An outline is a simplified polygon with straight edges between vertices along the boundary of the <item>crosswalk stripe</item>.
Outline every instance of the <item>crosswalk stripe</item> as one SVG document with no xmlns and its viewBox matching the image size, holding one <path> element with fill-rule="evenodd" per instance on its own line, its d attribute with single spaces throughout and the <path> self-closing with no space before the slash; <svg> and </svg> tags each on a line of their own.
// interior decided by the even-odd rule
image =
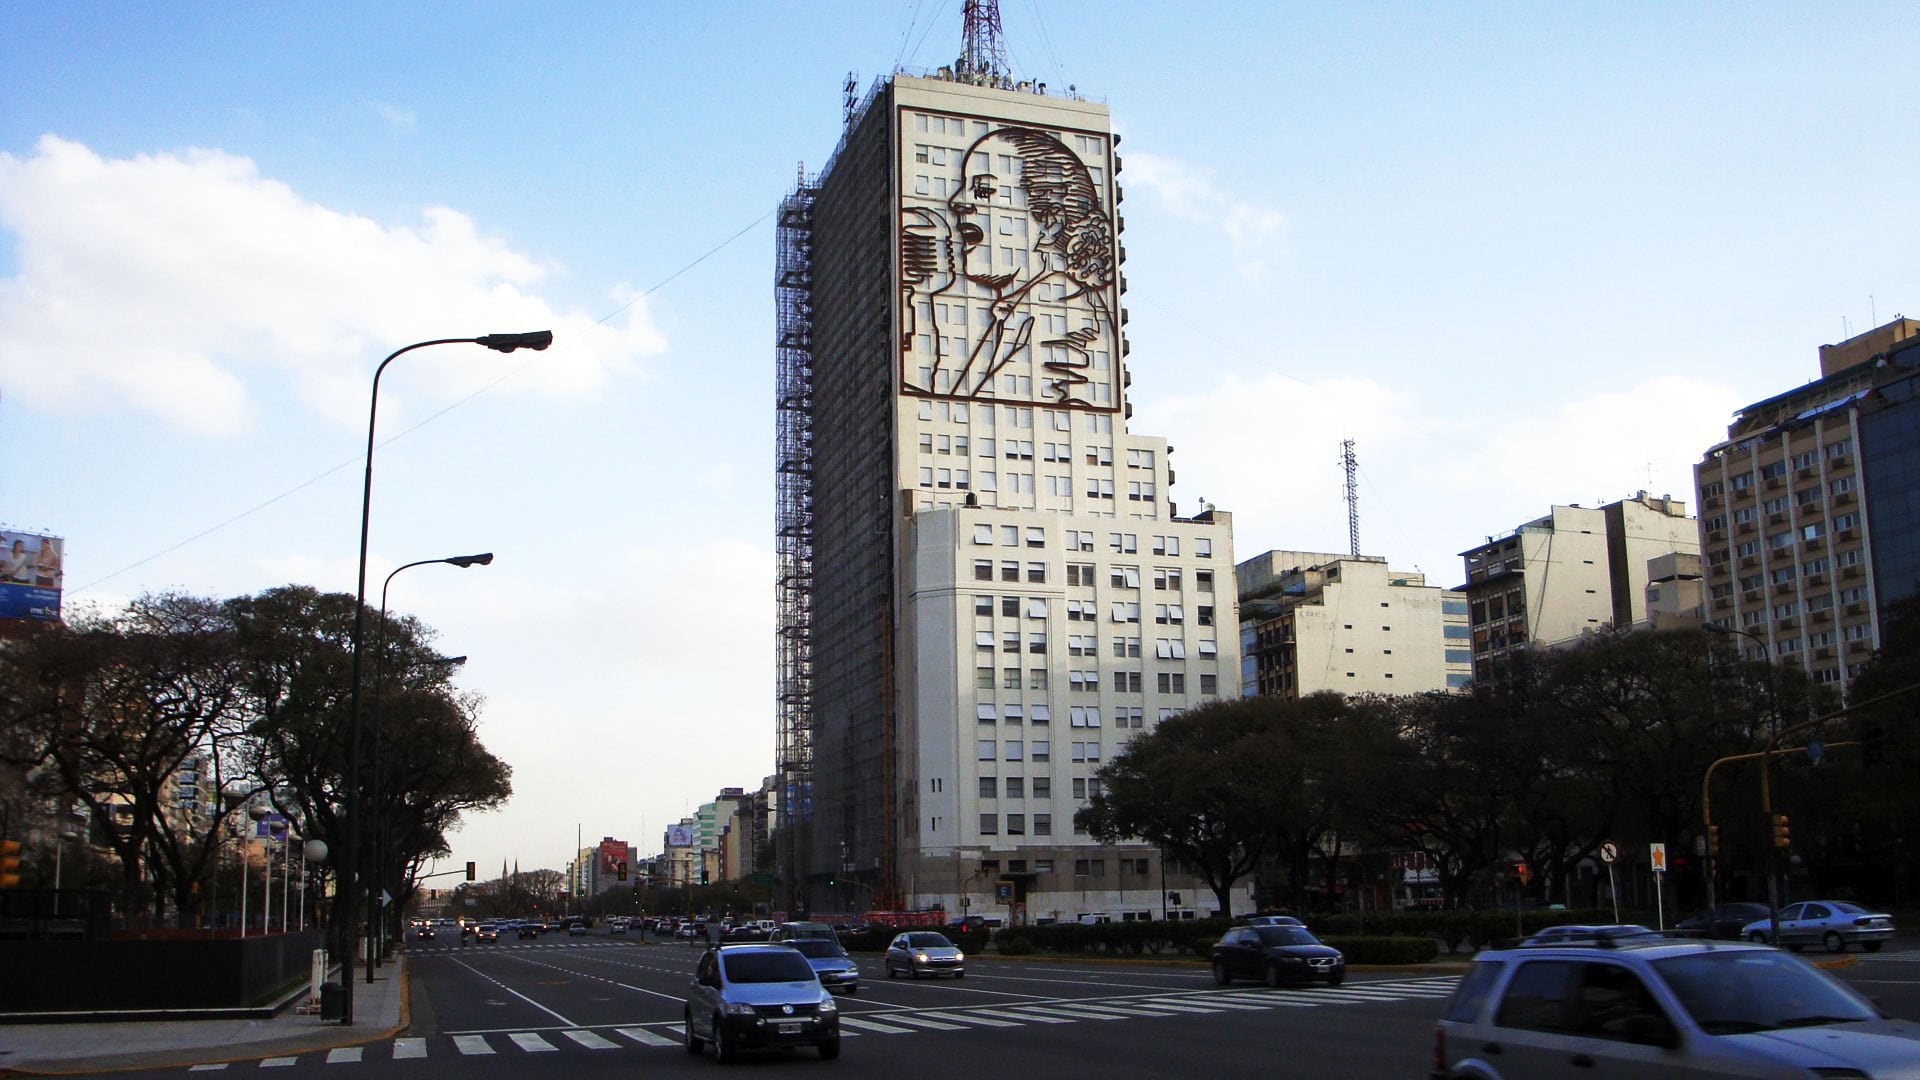
<svg viewBox="0 0 1920 1080">
<path fill-rule="evenodd" d="M 424 1058 L 426 1054 L 426 1040 L 422 1038 L 395 1038 L 392 1056 L 395 1060 L 404 1059 Z"/>
<path fill-rule="evenodd" d="M 899 1023 L 936 1030 L 952 1031 L 957 1030 L 966 1030 L 964 1025 L 949 1023 L 921 1016 L 895 1013 L 889 1013 L 888 1018 L 890 1022 Z"/>
<path fill-rule="evenodd" d="M 327 1064 L 358 1062 L 362 1060 L 363 1052 L 363 1046 L 351 1046 L 349 1047 L 338 1047 L 329 1051 L 326 1058 Z"/>
<path fill-rule="evenodd" d="M 1102 1010 L 1096 1011 L 1079 1007 L 1045 1004 L 1022 1005 L 1021 1012 L 1036 1012 L 1067 1016 L 1078 1019 L 1119 1020 L 1128 1018 L 1127 1014 Z"/>
<path fill-rule="evenodd" d="M 1207 1014 L 1223 1011 L 1230 1006 L 1215 1005 L 1189 1001 L 1174 1001 L 1163 999 L 1143 999 L 1137 1003 L 1158 1010 L 1182 1013 Z"/>
<path fill-rule="evenodd" d="M 490 1055 L 496 1052 L 483 1036 L 475 1035 L 458 1035 L 453 1037 L 457 1049 L 464 1055 Z"/>
<path fill-rule="evenodd" d="M 568 1038 L 588 1049 L 598 1050 L 618 1048 L 618 1044 L 604 1038 L 593 1032 L 584 1030 L 567 1030 L 562 1033 Z"/>
<path fill-rule="evenodd" d="M 840 1019 L 842 1027 L 850 1027 L 860 1030 L 884 1034 L 902 1034 L 911 1033 L 913 1029 L 874 1021 L 845 1016 Z"/>
<path fill-rule="evenodd" d="M 536 1032 L 516 1032 L 509 1034 L 509 1038 L 524 1051 L 533 1052 L 556 1051 L 558 1047 L 548 1042 Z"/>
<path fill-rule="evenodd" d="M 1181 1003 L 1204 1004 L 1207 1008 L 1246 1011 L 1263 1011 L 1265 1007 L 1260 1005 L 1228 999 L 1223 996 L 1214 995 L 1203 998 L 1189 999 L 1180 999 Z M 1171 1003 L 1164 999 L 1155 999 L 1162 1003 Z"/>
<path fill-rule="evenodd" d="M 227 1063 L 212 1063 L 210 1064 L 202 1064 L 191 1066 L 189 1071 L 217 1071 L 227 1069 Z"/>
<path fill-rule="evenodd" d="M 265 1059 L 260 1062 L 260 1067 L 288 1067 L 294 1065 L 297 1061 L 297 1057 L 277 1057 Z"/>
<path fill-rule="evenodd" d="M 643 1028 L 617 1028 L 617 1033 L 643 1045 L 650 1046 L 676 1046 L 682 1044 L 680 1039 L 667 1037 Z"/>
<path fill-rule="evenodd" d="M 921 1014 L 929 1017 L 991 1027 L 1007 1027 L 1024 1026 L 1016 1021 L 997 1019 L 987 1014 L 975 1012 L 961 1013 L 946 1013 L 936 1012 Z"/>
<path fill-rule="evenodd" d="M 996 1010 L 993 1015 L 1015 1018 L 1026 1021 L 1052 1024 L 1073 1023 L 1073 1019 L 1049 1014 L 1042 1012 L 1023 1012 L 1019 1008 L 1009 1007 L 1003 1007 Z"/>
</svg>

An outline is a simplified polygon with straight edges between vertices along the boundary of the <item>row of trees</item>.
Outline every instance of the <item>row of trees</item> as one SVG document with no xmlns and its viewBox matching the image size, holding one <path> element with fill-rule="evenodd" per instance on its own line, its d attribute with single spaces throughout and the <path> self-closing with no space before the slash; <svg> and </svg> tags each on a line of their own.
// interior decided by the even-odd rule
<svg viewBox="0 0 1920 1080">
<path fill-rule="evenodd" d="M 1795 664 L 1775 667 L 1740 657 L 1734 637 L 1693 629 L 1598 634 L 1571 648 L 1515 654 L 1501 673 L 1467 693 L 1388 698 L 1251 698 L 1214 702 L 1164 721 L 1136 738 L 1100 771 L 1101 790 L 1075 820 L 1101 839 L 1144 838 L 1202 875 L 1225 908 L 1228 889 L 1257 868 L 1277 868 L 1288 903 L 1306 911 L 1313 891 L 1335 894 L 1359 853 L 1418 852 L 1428 857 L 1448 906 L 1481 898 L 1516 860 L 1530 864 L 1534 895 L 1564 900 L 1570 878 L 1609 840 L 1630 851 L 1658 841 L 1686 854 L 1702 834 L 1702 780 L 1716 759 L 1760 751 L 1777 716 L 1782 727 L 1832 714 L 1806 733 L 1835 747 L 1816 765 L 1802 749 L 1773 758 L 1773 807 L 1791 816 L 1794 860 L 1823 889 L 1857 886 L 1894 899 L 1913 875 L 1905 842 L 1920 818 L 1920 731 L 1908 720 L 1920 698 L 1920 620 L 1910 606 L 1888 623 L 1884 647 L 1850 692 L 1863 707 L 1841 711 L 1832 688 L 1813 685 Z M 1724 879 L 1750 885 L 1772 838 L 1759 808 L 1757 760 L 1722 765 L 1710 789 Z M 1805 734 L 1781 745 L 1804 747 Z"/>
<path fill-rule="evenodd" d="M 354 609 L 353 596 L 290 585 L 227 601 L 179 594 L 145 595 L 111 614 L 87 614 L 0 646 L 0 760 L 9 764 L 17 785 L 0 797 L 0 834 L 22 835 L 80 805 L 95 824 L 94 839 L 116 855 L 126 904 L 147 907 L 156 921 L 195 926 L 208 914 L 210 877 L 234 829 L 251 823 L 228 810 L 244 803 L 265 804 L 288 820 L 293 835 L 343 849 Z M 510 768 L 483 748 L 475 732 L 480 700 L 451 686 L 451 664 L 432 648 L 433 632 L 413 617 L 388 615 L 382 663 L 367 662 L 363 715 L 362 867 L 376 866 L 402 911 L 424 861 L 451 853 L 445 835 L 467 811 L 497 807 L 511 794 Z M 179 773 L 198 761 L 198 787 L 217 803 L 181 813 Z M 382 671 L 377 726 L 372 710 L 375 670 Z M 336 925 L 349 898 L 336 896 Z"/>
</svg>

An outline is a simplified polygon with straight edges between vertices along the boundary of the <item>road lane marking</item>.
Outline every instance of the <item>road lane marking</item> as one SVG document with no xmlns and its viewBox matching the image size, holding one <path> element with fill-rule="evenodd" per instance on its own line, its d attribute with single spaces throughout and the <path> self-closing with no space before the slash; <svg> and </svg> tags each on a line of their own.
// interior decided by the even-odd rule
<svg viewBox="0 0 1920 1080">
<path fill-rule="evenodd" d="M 863 1031 L 869 1031 L 882 1034 L 911 1034 L 915 1029 L 842 1015 L 840 1023 L 844 1027 L 850 1027 Z"/>
<path fill-rule="evenodd" d="M 1024 1021 L 1054 1024 L 1075 1022 L 1071 1019 L 1042 1013 L 1030 1013 L 1022 1012 L 1016 1007 L 1007 1007 L 993 1011 L 990 1015 L 998 1017 L 1004 1016 Z"/>
<path fill-rule="evenodd" d="M 275 1067 L 286 1067 L 294 1065 L 298 1060 L 294 1057 L 277 1057 L 265 1059 L 260 1062 L 260 1067 L 264 1068 Z"/>
<path fill-rule="evenodd" d="M 569 1030 L 561 1034 L 586 1048 L 594 1050 L 613 1049 L 619 1045 L 600 1036 L 591 1031 L 583 1030 Z"/>
<path fill-rule="evenodd" d="M 907 1024 L 912 1026 L 944 1031 L 967 1030 L 964 1025 L 950 1023 L 917 1015 L 898 1013 L 885 1014 L 889 1022 Z"/>
<path fill-rule="evenodd" d="M 191 1066 L 189 1071 L 217 1071 L 227 1069 L 227 1063 L 214 1063 L 212 1064 L 203 1064 Z"/>
<path fill-rule="evenodd" d="M 395 1038 L 393 1046 L 392 1058 L 397 1059 L 405 1059 L 424 1058 L 427 1052 L 425 1038 Z"/>
<path fill-rule="evenodd" d="M 464 1055 L 491 1055 L 496 1052 L 483 1036 L 475 1035 L 457 1035 L 453 1037 L 457 1049 Z"/>
<path fill-rule="evenodd" d="M 358 1062 L 362 1060 L 363 1052 L 363 1046 L 351 1046 L 349 1047 L 338 1047 L 330 1050 L 325 1059 L 327 1064 Z"/>
<path fill-rule="evenodd" d="M 558 1047 L 548 1042 L 536 1032 L 517 1032 L 510 1033 L 508 1037 L 523 1050 L 529 1052 L 558 1051 Z"/>
<path fill-rule="evenodd" d="M 617 1033 L 643 1045 L 650 1046 L 678 1046 L 682 1043 L 681 1039 L 667 1037 L 642 1028 L 617 1028 Z"/>
<path fill-rule="evenodd" d="M 1019 1007 L 1020 1013 L 1033 1012 L 1041 1012 L 1067 1016 L 1077 1019 L 1118 1020 L 1131 1018 L 1126 1014 L 1102 1010 L 1098 1011 L 1086 1009 L 1081 1007 L 1048 1004 L 1050 1005 L 1024 1005 Z"/>
<path fill-rule="evenodd" d="M 960 1013 L 930 1012 L 922 1015 L 938 1019 L 948 1020 L 993 1027 L 1014 1027 L 1022 1025 L 1014 1021 L 997 1019 L 982 1013 Z"/>
</svg>

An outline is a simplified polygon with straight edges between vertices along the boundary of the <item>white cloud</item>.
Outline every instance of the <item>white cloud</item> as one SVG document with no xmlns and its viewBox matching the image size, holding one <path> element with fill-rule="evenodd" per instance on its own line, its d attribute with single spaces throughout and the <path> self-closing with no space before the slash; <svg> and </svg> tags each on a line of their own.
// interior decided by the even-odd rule
<svg viewBox="0 0 1920 1080">
<path fill-rule="evenodd" d="M 385 225 L 308 202 L 286 185 L 261 176 L 252 161 L 214 149 L 106 160 L 81 144 L 48 135 L 28 158 L 0 153 L 0 225 L 17 235 L 19 276 L 0 281 L 0 382 L 12 398 L 48 411 L 122 409 L 159 415 L 182 427 L 209 432 L 239 431 L 251 424 L 249 382 L 267 373 L 290 379 L 309 407 L 344 424 L 362 423 L 371 367 L 399 343 L 509 330 L 554 329 L 557 344 L 539 360 L 539 378 L 523 380 L 527 391 L 561 395 L 585 392 L 666 345 L 639 302 L 605 327 L 585 313 L 556 311 L 532 292 L 548 269 L 450 208 L 428 207 L 415 225 Z M 525 356 L 436 350 L 409 361 L 404 387 L 443 400 L 462 396 L 526 364 Z"/>
<path fill-rule="evenodd" d="M 389 126 L 398 131 L 410 131 L 415 128 L 417 119 L 413 112 L 384 102 L 373 101 L 368 103 L 373 109 Z"/>
<path fill-rule="evenodd" d="M 1270 375 L 1230 379 L 1209 393 L 1137 403 L 1133 430 L 1165 434 L 1174 445 L 1180 510 L 1192 513 L 1203 495 L 1234 516 L 1236 554 L 1242 558 L 1273 548 L 1341 552 L 1348 546 L 1340 441 L 1354 438 L 1361 467 L 1360 512 L 1363 553 L 1385 556 L 1395 568 L 1420 567 L 1434 584 L 1455 585 L 1461 573 L 1457 552 L 1547 512 L 1552 504 L 1609 502 L 1643 490 L 1684 500 L 1692 514 L 1691 466 L 1707 448 L 1723 438 L 1727 418 L 1741 401 L 1732 387 L 1676 375 L 1655 379 L 1630 388 L 1544 405 L 1532 413 L 1503 419 L 1474 417 L 1364 377 L 1328 378 L 1309 383 Z"/>
<path fill-rule="evenodd" d="M 1235 264 L 1241 275 L 1257 281 L 1264 275 L 1269 261 L 1278 255 L 1288 223 L 1286 216 L 1276 209 L 1239 199 L 1217 188 L 1212 172 L 1162 155 L 1136 152 L 1126 155 L 1128 185 L 1146 188 L 1177 218 L 1212 229 L 1225 237 L 1235 254 Z"/>
</svg>

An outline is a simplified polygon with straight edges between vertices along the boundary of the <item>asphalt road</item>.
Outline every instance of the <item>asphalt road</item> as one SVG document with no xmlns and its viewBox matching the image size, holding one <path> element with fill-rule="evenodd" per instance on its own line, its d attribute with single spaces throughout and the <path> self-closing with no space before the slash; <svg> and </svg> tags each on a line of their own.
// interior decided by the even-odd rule
<svg viewBox="0 0 1920 1080">
<path fill-rule="evenodd" d="M 1425 1076 L 1434 1018 L 1455 980 L 1451 975 L 1353 972 L 1343 986 L 1272 990 L 1248 983 L 1218 989 L 1204 968 L 1192 963 L 972 960 L 965 980 L 887 980 L 875 959 L 858 957 L 864 978 L 857 995 L 840 997 L 845 1048 L 840 1061 L 824 1062 L 805 1049 L 749 1057 L 739 1068 L 801 1070 L 804 1074 L 978 1080 L 1010 1073 L 1029 1076 L 1178 1077 L 1418 1078 Z M 699 950 L 689 945 L 605 936 L 547 938 L 487 944 L 425 943 L 410 948 L 412 1028 L 401 1037 L 349 1048 L 197 1068 L 238 1073 L 269 1067 L 277 1077 L 397 1077 L 409 1080 L 504 1077 L 699 1076 L 718 1068 L 710 1056 L 691 1057 L 680 1047 L 681 1003 Z M 1835 972 L 1899 1016 L 1920 1019 L 1920 953 L 1889 952 L 1870 957 L 1852 953 L 1853 965 Z M 174 1069 L 130 1075 L 179 1077 L 189 1069 Z"/>
</svg>

